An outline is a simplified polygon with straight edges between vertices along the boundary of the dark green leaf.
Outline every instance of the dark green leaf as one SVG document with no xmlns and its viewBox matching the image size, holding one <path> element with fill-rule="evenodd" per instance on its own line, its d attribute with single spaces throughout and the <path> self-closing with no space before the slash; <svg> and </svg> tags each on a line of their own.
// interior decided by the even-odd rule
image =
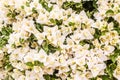
<svg viewBox="0 0 120 80">
<path fill-rule="evenodd" d="M 83 7 L 86 12 L 89 11 L 90 12 L 96 9 L 97 7 L 97 6 L 96 2 L 98 1 L 92 0 L 88 0 L 90 1 L 85 0 L 87 1 L 82 1 Z M 86 7 L 86 5 L 87 5 L 87 6 Z"/>
<path fill-rule="evenodd" d="M 29 46 L 31 49 L 35 49 L 38 45 L 37 41 L 38 41 L 34 34 L 31 34 L 29 38 L 26 40 L 29 42 Z"/>
<path fill-rule="evenodd" d="M 45 26 L 39 23 L 36 23 L 35 25 L 37 30 L 40 32 L 43 32 L 43 26 Z"/>
<path fill-rule="evenodd" d="M 69 9 L 72 3 L 71 3 L 67 1 L 62 4 L 62 8 L 66 10 Z"/>
<path fill-rule="evenodd" d="M 95 27 L 95 31 L 94 38 L 97 38 L 98 39 L 101 35 L 102 34 L 100 30 L 96 28 Z"/>
<path fill-rule="evenodd" d="M 97 80 L 97 77 L 93 78 L 90 78 L 90 80 Z"/>
<path fill-rule="evenodd" d="M 63 3 L 61 7 L 66 10 L 70 8 L 72 8 L 72 10 L 76 11 L 78 14 L 82 9 L 82 3 L 76 3 L 72 1 L 67 1 L 63 2 Z"/>
<path fill-rule="evenodd" d="M 45 74 L 44 76 L 43 74 L 44 79 L 47 80 L 54 80 L 58 79 L 62 80 L 54 74 L 52 75 Z"/>
<path fill-rule="evenodd" d="M 56 23 L 56 25 L 59 25 L 57 26 L 62 25 L 63 21 L 62 19 L 59 20 L 55 19 Z"/>
</svg>

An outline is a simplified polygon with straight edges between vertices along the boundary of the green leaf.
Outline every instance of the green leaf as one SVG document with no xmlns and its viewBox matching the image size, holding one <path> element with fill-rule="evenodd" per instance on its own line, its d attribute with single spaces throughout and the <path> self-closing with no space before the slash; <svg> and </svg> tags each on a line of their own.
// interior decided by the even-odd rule
<svg viewBox="0 0 120 80">
<path fill-rule="evenodd" d="M 50 22 L 56 24 L 56 21 L 52 18 L 51 17 Z"/>
<path fill-rule="evenodd" d="M 96 28 L 95 27 L 95 31 L 94 38 L 98 39 L 101 35 L 102 34 L 100 30 Z"/>
<path fill-rule="evenodd" d="M 73 22 L 69 22 L 69 26 L 74 26 L 76 24 Z"/>
<path fill-rule="evenodd" d="M 13 67 L 9 62 L 5 67 L 6 70 L 9 71 L 13 70 Z"/>
<path fill-rule="evenodd" d="M 98 5 L 96 4 L 98 0 L 93 0 L 93 6 L 96 10 L 98 7 Z"/>
<path fill-rule="evenodd" d="M 110 55 L 110 58 L 114 64 L 116 60 L 116 59 L 119 55 L 119 53 L 114 53 L 116 54 Z"/>
<path fill-rule="evenodd" d="M 30 2 L 26 2 L 26 6 L 29 7 L 30 7 Z"/>
<path fill-rule="evenodd" d="M 7 12 L 7 17 L 9 17 L 13 19 L 15 19 L 15 17 L 19 14 L 15 9 L 13 10 L 9 10 L 8 14 Z"/>
<path fill-rule="evenodd" d="M 77 12 L 75 13 L 79 13 L 82 9 L 82 3 L 81 2 L 77 3 L 72 1 L 67 1 L 63 2 L 63 3 L 61 7 L 66 10 L 70 8 L 73 8 L 71 9 Z"/>
<path fill-rule="evenodd" d="M 3 27 L 1 31 L 1 34 L 7 36 L 8 36 L 13 32 L 11 27 L 7 26 L 9 27 Z"/>
<path fill-rule="evenodd" d="M 89 18 L 93 18 L 91 19 L 96 20 L 94 16 L 94 13 L 98 12 L 97 7 L 98 9 L 98 6 L 96 2 L 99 0 L 83 0 L 82 3 L 83 9 L 86 13 L 88 17 Z M 87 6 L 86 7 L 86 5 L 87 5 Z"/>
<path fill-rule="evenodd" d="M 117 21 L 112 17 L 107 17 L 104 19 L 106 19 L 108 23 L 109 23 L 113 22 L 114 26 L 114 29 L 112 30 L 116 30 L 120 36 L 120 29 L 118 21 Z"/>
<path fill-rule="evenodd" d="M 97 77 L 93 77 L 95 78 L 90 78 L 90 80 L 97 80 Z"/>
<path fill-rule="evenodd" d="M 58 20 L 59 19 L 55 19 L 56 23 L 56 25 L 59 25 L 57 26 L 62 25 L 63 21 L 62 19 Z"/>
<path fill-rule="evenodd" d="M 83 40 L 78 43 L 82 46 L 86 45 L 84 44 L 89 44 L 90 45 L 88 49 L 91 50 L 89 49 L 94 49 L 95 47 L 92 42 L 91 40 Z"/>
<path fill-rule="evenodd" d="M 51 80 L 51 77 L 48 75 L 44 75 L 44 79 L 47 80 Z"/>
<path fill-rule="evenodd" d="M 29 38 L 28 39 L 29 42 L 37 41 L 37 39 L 34 34 L 31 34 Z"/>
<path fill-rule="evenodd" d="M 28 62 L 25 64 L 31 68 L 35 67 L 33 66 L 38 66 L 43 67 L 45 65 L 41 62 L 39 61 L 36 61 L 32 62 Z"/>
<path fill-rule="evenodd" d="M 13 31 L 12 32 L 12 27 L 8 26 L 4 27 L 4 25 L 0 32 L 1 36 L 0 34 L 0 49 L 4 47 L 8 42 L 9 36 Z"/>
<path fill-rule="evenodd" d="M 42 44 L 42 47 L 44 51 L 48 54 L 49 54 L 48 43 L 49 42 L 45 40 Z"/>
<path fill-rule="evenodd" d="M 117 58 L 120 54 L 120 50 L 118 49 L 117 49 L 113 52 L 115 53 L 109 56 L 113 63 L 115 63 Z"/>
<path fill-rule="evenodd" d="M 51 18 L 50 21 L 52 23 L 59 26 L 62 25 L 63 21 L 61 18 L 60 20 Z"/>
<path fill-rule="evenodd" d="M 49 12 L 51 12 L 53 8 L 53 6 L 49 7 L 48 7 L 45 9 Z"/>
<path fill-rule="evenodd" d="M 60 79 L 58 77 L 53 74 L 54 75 L 50 75 L 47 74 L 43 75 L 44 79 L 47 80 L 53 80 Z"/>
<path fill-rule="evenodd" d="M 90 12 L 97 9 L 97 3 L 96 5 L 97 0 L 96 1 L 94 0 L 88 0 L 90 1 L 86 0 L 84 1 L 82 1 L 83 8 L 85 11 L 85 12 L 89 11 Z M 87 5 L 87 6 L 86 7 L 86 5 Z"/>
<path fill-rule="evenodd" d="M 39 2 L 42 6 L 44 8 L 49 12 L 53 9 L 53 6 L 51 6 L 49 7 L 47 2 L 44 0 L 39 0 Z"/>
<path fill-rule="evenodd" d="M 5 37 L 1 37 L 3 38 L 0 38 L 0 49 L 4 47 L 7 43 L 8 39 L 5 38 Z"/>
<path fill-rule="evenodd" d="M 78 43 L 82 46 L 83 46 L 87 43 L 83 40 Z"/>
<path fill-rule="evenodd" d="M 36 23 L 35 25 L 36 29 L 40 32 L 43 32 L 43 26 L 45 26 L 39 23 Z"/>
<path fill-rule="evenodd" d="M 21 6 L 22 9 L 24 9 L 24 6 Z"/>
<path fill-rule="evenodd" d="M 114 13 L 114 11 L 110 9 L 108 10 L 107 10 L 105 14 L 108 15 L 113 15 Z"/>
<path fill-rule="evenodd" d="M 10 54 L 6 53 L 4 53 L 3 62 L 3 68 L 7 71 L 12 71 L 13 69 L 13 67 L 9 60 L 9 58 Z"/>
<path fill-rule="evenodd" d="M 62 8 L 66 10 L 69 8 L 70 8 L 71 5 L 70 2 L 67 1 L 62 4 Z"/>
<path fill-rule="evenodd" d="M 2 80 L 15 80 L 12 76 L 8 75 L 5 77 L 6 78 Z"/>
<path fill-rule="evenodd" d="M 45 65 L 41 62 L 39 61 L 34 61 L 34 66 L 41 66 L 41 67 Z"/>
<path fill-rule="evenodd" d="M 19 38 L 19 42 L 22 44 L 26 41 L 22 38 Z"/>
<path fill-rule="evenodd" d="M 99 77 L 103 79 L 101 80 L 110 80 L 109 76 L 107 75 L 102 75 Z"/>
<path fill-rule="evenodd" d="M 12 45 L 12 48 L 16 48 L 16 46 L 14 42 Z"/>
<path fill-rule="evenodd" d="M 49 52 L 53 53 L 57 51 L 60 51 L 60 47 L 56 47 L 51 44 L 48 45 Z"/>
<path fill-rule="evenodd" d="M 55 53 L 56 51 L 60 51 L 61 50 L 60 47 L 53 46 L 47 39 L 42 43 L 42 47 L 45 52 L 49 55 L 49 53 Z"/>
<path fill-rule="evenodd" d="M 35 65 L 31 62 L 27 62 L 26 65 L 30 67 L 33 67 Z"/>
<path fill-rule="evenodd" d="M 115 63 L 110 63 L 112 64 L 108 64 L 106 69 L 105 70 L 105 71 L 108 75 L 110 79 L 113 79 L 113 73 L 116 68 L 117 64 Z"/>
<path fill-rule="evenodd" d="M 33 7 L 32 10 L 33 13 L 37 13 L 37 11 L 35 7 Z"/>
</svg>

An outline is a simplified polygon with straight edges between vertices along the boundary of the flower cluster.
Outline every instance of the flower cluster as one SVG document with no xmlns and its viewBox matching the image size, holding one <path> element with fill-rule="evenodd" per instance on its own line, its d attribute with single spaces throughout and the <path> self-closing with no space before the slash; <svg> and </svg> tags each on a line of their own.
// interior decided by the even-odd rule
<svg viewBox="0 0 120 80">
<path fill-rule="evenodd" d="M 0 80 L 120 80 L 120 0 L 0 0 Z"/>
</svg>

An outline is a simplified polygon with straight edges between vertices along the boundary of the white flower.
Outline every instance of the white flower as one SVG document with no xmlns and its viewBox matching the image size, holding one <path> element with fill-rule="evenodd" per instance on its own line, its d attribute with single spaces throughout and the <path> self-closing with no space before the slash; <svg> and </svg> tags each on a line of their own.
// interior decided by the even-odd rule
<svg viewBox="0 0 120 80">
<path fill-rule="evenodd" d="M 74 80 L 88 80 L 88 78 L 84 76 L 86 75 L 84 74 L 79 74 L 81 73 L 77 71 L 75 75 L 74 76 Z"/>
<path fill-rule="evenodd" d="M 34 71 L 30 71 L 26 70 L 25 73 L 26 77 L 25 75 L 25 80 L 37 80 L 35 79 L 40 80 L 44 80 L 43 75 L 43 73 L 35 73 Z"/>
<path fill-rule="evenodd" d="M 114 14 L 114 19 L 118 21 L 116 22 L 119 22 L 120 24 L 120 13 L 119 13 L 115 15 Z"/>
<path fill-rule="evenodd" d="M 5 77 L 7 74 L 7 72 L 1 69 L 0 70 L 0 79 L 5 79 Z"/>
<path fill-rule="evenodd" d="M 47 14 L 41 13 L 39 13 L 39 15 L 36 21 L 39 23 L 44 24 L 48 22 L 49 21 L 46 15 Z"/>
<path fill-rule="evenodd" d="M 84 66 L 86 64 L 85 59 L 85 57 L 83 57 L 79 59 L 75 59 L 77 65 L 82 66 Z"/>
<path fill-rule="evenodd" d="M 41 33 L 40 34 L 39 32 L 35 34 L 36 37 L 38 41 L 38 44 L 41 45 L 45 37 L 45 35 Z"/>
<path fill-rule="evenodd" d="M 35 70 L 33 71 L 37 73 L 42 72 L 42 69 L 38 66 L 34 66 L 33 70 Z"/>
<path fill-rule="evenodd" d="M 22 22 L 21 23 L 22 29 L 27 31 L 31 33 L 34 33 L 36 29 L 35 28 L 34 21 L 32 20 L 28 20 L 24 18 Z"/>
<path fill-rule="evenodd" d="M 24 59 L 25 63 L 28 62 L 33 62 L 35 60 L 34 57 L 35 56 L 37 55 L 34 55 L 38 52 L 35 50 L 30 50 L 30 52 L 26 53 L 28 54 L 24 56 Z"/>
<path fill-rule="evenodd" d="M 79 33 L 75 33 L 74 35 L 70 36 L 73 41 L 77 44 L 79 44 L 81 34 Z"/>
<path fill-rule="evenodd" d="M 20 9 L 22 5 L 23 6 L 27 0 L 20 0 L 22 1 L 18 0 L 14 0 L 15 4 L 15 8 Z"/>
<path fill-rule="evenodd" d="M 117 59 L 118 64 L 120 64 L 120 56 L 118 56 Z"/>
<path fill-rule="evenodd" d="M 3 59 L 4 55 L 3 53 L 0 53 L 0 61 Z"/>
<path fill-rule="evenodd" d="M 22 75 L 17 79 L 20 80 L 25 80 L 25 76 L 23 75 Z"/>
<path fill-rule="evenodd" d="M 84 10 L 80 12 L 80 18 L 84 20 L 83 21 L 85 20 L 86 21 L 85 19 L 89 19 L 88 18 Z"/>
<path fill-rule="evenodd" d="M 91 14 L 94 10 L 90 11 L 90 15 L 88 11 L 82 9 L 78 14 L 75 7 L 80 7 L 79 2 L 84 8 L 84 3 L 81 4 L 81 0 L 0 0 L 0 80 L 2 80 L 9 75 L 16 80 L 45 80 L 43 75 L 54 75 L 55 70 L 59 70 L 55 75 L 63 80 L 89 80 L 90 78 L 97 77 L 97 80 L 103 80 L 98 75 L 108 75 L 104 72 L 107 67 L 105 61 L 111 60 L 108 55 L 115 54 L 116 48 L 120 48 L 120 37 L 117 22 L 120 23 L 120 15 L 119 10 L 120 0 L 99 0 L 96 2 L 97 6 L 97 13 L 96 11 L 92 14 Z M 113 73 L 111 73 L 116 79 L 120 80 L 120 56 L 116 57 L 117 66 Z M 6 65 L 8 62 L 15 68 L 9 72 L 4 68 L 4 62 L 6 67 L 10 65 Z M 54 49 L 54 47 L 60 48 L 59 50 L 55 50 L 54 54 L 51 50 L 46 53 L 46 49 Z M 114 14 L 110 15 L 106 14 L 107 10 L 112 10 Z M 43 64 L 43 66 L 35 65 L 35 60 Z M 12 27 L 12 33 L 9 34 L 9 30 L 3 27 L 9 28 L 7 27 Z M 33 46 L 35 42 L 36 44 L 34 50 L 31 46 L 31 43 Z M 30 68 L 26 63 L 29 63 L 28 62 L 32 63 Z M 36 26 L 36 23 L 43 25 L 44 26 Z M 95 34 L 99 35 L 99 39 L 94 36 Z M 60 20 L 62 20 L 62 24 L 58 25 Z M 42 44 L 46 40 L 47 45 Z M 52 22 L 51 19 L 55 19 L 55 22 Z M 35 35 L 35 40 L 34 38 L 31 34 Z M 64 10 L 63 7 L 69 8 Z M 42 31 L 39 31 L 38 28 L 42 29 Z M 97 32 L 96 29 L 100 30 L 100 32 Z M 70 25 L 70 22 L 73 23 L 73 25 Z M 83 40 L 83 45 L 80 44 Z M 84 42 L 88 40 L 89 42 Z M 50 45 L 54 46 L 52 48 Z M 58 78 L 54 80 L 59 80 Z"/>
<path fill-rule="evenodd" d="M 96 77 L 100 72 L 101 71 L 105 69 L 106 67 L 107 66 L 103 63 L 104 64 L 97 64 L 91 67 L 91 69 L 90 69 L 92 73 L 93 77 Z"/>
<path fill-rule="evenodd" d="M 115 47 L 108 45 L 107 44 L 104 48 L 104 54 L 106 55 L 110 55 L 110 53 L 112 53 L 115 49 Z"/>
<path fill-rule="evenodd" d="M 46 62 L 47 54 L 43 49 L 41 49 L 38 54 L 40 55 L 38 57 L 40 58 L 38 58 L 40 62 L 44 62 L 45 63 Z"/>
<path fill-rule="evenodd" d="M 120 80 L 120 65 L 118 64 L 116 69 L 115 69 L 113 74 L 115 78 L 118 78 L 116 79 Z"/>
<path fill-rule="evenodd" d="M 81 35 L 81 39 L 93 39 L 94 38 L 92 34 L 91 34 L 89 30 L 85 29 L 81 32 L 82 37 Z"/>
<path fill-rule="evenodd" d="M 21 73 L 18 69 L 14 69 L 13 71 L 14 73 L 12 75 L 13 78 L 17 80 L 20 79 L 18 78 L 22 75 L 22 71 Z"/>
</svg>

